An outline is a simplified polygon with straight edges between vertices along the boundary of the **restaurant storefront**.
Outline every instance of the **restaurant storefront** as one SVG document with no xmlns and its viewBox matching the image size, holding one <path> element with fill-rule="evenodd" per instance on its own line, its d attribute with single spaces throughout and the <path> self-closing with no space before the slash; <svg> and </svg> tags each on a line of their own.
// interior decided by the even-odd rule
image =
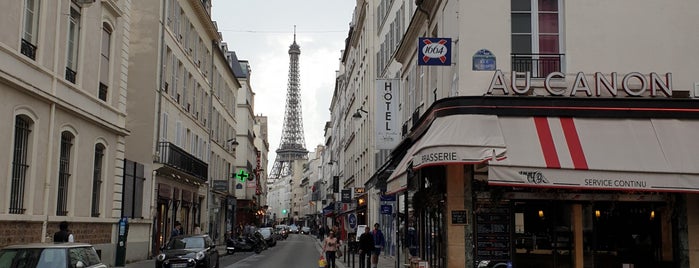
<svg viewBox="0 0 699 268">
<path fill-rule="evenodd" d="M 488 268 L 498 264 L 517 267 L 684 267 L 691 261 L 691 249 L 698 243 L 690 238 L 698 231 L 690 223 L 699 219 L 689 212 L 699 198 L 699 167 L 693 157 L 699 149 L 693 137 L 699 136 L 699 105 L 689 99 L 513 97 L 505 96 L 450 97 L 437 101 L 423 116 L 406 139 L 411 144 L 387 182 L 387 194 L 396 194 L 404 204 L 397 203 L 401 226 L 414 226 L 416 230 L 411 233 L 408 227 L 400 227 L 403 251 L 428 262 L 431 267 L 474 267 L 481 261 L 490 261 Z M 417 233 L 418 250 L 408 248 Z"/>
</svg>

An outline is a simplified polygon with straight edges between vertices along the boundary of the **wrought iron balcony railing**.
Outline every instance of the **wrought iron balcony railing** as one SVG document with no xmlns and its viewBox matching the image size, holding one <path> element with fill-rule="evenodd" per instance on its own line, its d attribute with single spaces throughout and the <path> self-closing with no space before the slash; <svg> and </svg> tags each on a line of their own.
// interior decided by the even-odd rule
<svg viewBox="0 0 699 268">
<path fill-rule="evenodd" d="M 20 52 L 24 55 L 32 59 L 33 60 L 35 60 L 36 52 L 37 47 L 27 40 L 23 39 L 21 41 L 21 47 Z"/>
<path fill-rule="evenodd" d="M 77 72 L 68 67 L 66 67 L 65 75 L 65 79 L 75 84 L 76 80 L 76 76 Z"/>
<path fill-rule="evenodd" d="M 161 163 L 173 168 L 181 171 L 198 178 L 205 182 L 208 176 L 208 164 L 204 162 L 175 145 L 169 142 L 159 142 L 158 146 L 159 152 L 159 157 L 157 158 L 157 162 Z"/>
<path fill-rule="evenodd" d="M 553 72 L 561 72 L 561 63 L 565 54 L 516 54 L 512 53 L 512 70 L 519 72 L 530 72 L 533 79 L 534 78 L 545 78 L 549 74 Z"/>
</svg>

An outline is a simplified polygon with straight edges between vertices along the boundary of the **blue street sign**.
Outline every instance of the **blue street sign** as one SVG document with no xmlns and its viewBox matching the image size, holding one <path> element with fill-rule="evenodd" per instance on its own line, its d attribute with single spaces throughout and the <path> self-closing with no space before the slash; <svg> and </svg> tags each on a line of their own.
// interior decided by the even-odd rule
<svg viewBox="0 0 699 268">
<path fill-rule="evenodd" d="M 357 226 L 357 219 L 355 214 L 353 213 L 352 213 L 348 215 L 348 220 L 349 226 L 351 229 L 355 229 Z"/>
<path fill-rule="evenodd" d="M 380 209 L 381 214 L 387 215 L 391 215 L 392 213 L 392 205 L 382 205 L 381 204 Z"/>
</svg>

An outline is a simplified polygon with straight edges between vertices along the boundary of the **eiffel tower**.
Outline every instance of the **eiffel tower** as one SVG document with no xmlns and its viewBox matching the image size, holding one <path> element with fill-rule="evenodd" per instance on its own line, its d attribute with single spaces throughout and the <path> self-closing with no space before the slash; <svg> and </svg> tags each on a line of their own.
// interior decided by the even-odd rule
<svg viewBox="0 0 699 268">
<path fill-rule="evenodd" d="M 288 78 L 288 85 L 286 101 L 284 121 L 280 145 L 276 151 L 276 158 L 273 167 L 269 176 L 270 179 L 278 179 L 286 176 L 293 175 L 294 169 L 292 164 L 294 161 L 308 158 L 308 151 L 305 147 L 305 142 L 302 117 L 300 87 L 299 70 L 299 62 L 300 48 L 296 41 L 296 31 L 294 25 L 294 40 L 289 49 L 290 62 Z"/>
</svg>

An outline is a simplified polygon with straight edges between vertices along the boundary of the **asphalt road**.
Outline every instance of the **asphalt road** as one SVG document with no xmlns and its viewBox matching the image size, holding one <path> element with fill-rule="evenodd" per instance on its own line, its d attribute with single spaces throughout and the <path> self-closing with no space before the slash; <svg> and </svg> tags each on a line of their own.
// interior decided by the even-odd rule
<svg viewBox="0 0 699 268">
<path fill-rule="evenodd" d="M 271 268 L 282 267 L 297 268 L 317 267 L 320 254 L 320 248 L 318 243 L 314 236 L 298 234 L 292 234 L 285 240 L 278 241 L 276 247 L 271 247 L 259 254 L 251 252 L 237 252 L 231 255 L 223 254 L 220 258 L 220 268 L 233 268 L 258 267 Z M 131 268 L 155 268 L 153 259 L 139 262 L 127 264 L 126 267 Z"/>
<path fill-rule="evenodd" d="M 285 240 L 278 241 L 277 245 L 266 250 L 259 254 L 252 254 L 240 260 L 230 264 L 227 262 L 222 262 L 221 267 L 229 268 L 262 267 L 284 267 L 297 268 L 318 267 L 318 259 L 320 255 L 317 241 L 313 236 L 298 234 L 292 234 Z"/>
</svg>

